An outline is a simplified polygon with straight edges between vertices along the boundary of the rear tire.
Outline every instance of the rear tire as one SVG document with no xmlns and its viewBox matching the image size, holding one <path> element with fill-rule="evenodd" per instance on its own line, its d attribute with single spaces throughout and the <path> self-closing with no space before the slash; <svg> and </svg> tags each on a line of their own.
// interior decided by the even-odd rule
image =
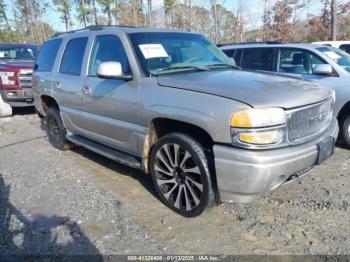
<svg viewBox="0 0 350 262">
<path fill-rule="evenodd" d="M 54 107 L 49 107 L 46 113 L 46 121 L 48 137 L 51 144 L 56 148 L 63 151 L 70 149 L 74 146 L 72 144 L 66 140 L 66 132 L 58 109 Z"/>
<path fill-rule="evenodd" d="M 187 217 L 194 217 L 200 215 L 207 209 L 213 206 L 215 202 L 215 193 L 211 178 L 210 171 L 208 165 L 208 160 L 201 145 L 191 137 L 185 134 L 175 133 L 171 133 L 161 138 L 152 148 L 150 160 L 150 167 L 153 181 L 156 189 L 163 203 L 178 214 Z"/>
</svg>

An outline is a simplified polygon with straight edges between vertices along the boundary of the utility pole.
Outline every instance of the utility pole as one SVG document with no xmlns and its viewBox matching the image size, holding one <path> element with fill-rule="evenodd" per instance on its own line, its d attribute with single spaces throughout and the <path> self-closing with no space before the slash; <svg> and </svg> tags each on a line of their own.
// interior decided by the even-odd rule
<svg viewBox="0 0 350 262">
<path fill-rule="evenodd" d="M 337 4 L 336 0 L 332 0 L 331 3 L 331 33 L 332 41 L 336 41 L 337 33 Z"/>
</svg>

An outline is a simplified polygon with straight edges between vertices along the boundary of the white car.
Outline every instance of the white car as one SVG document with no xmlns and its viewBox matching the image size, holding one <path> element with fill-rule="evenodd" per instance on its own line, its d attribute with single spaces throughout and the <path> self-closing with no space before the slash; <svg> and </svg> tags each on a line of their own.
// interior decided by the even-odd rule
<svg viewBox="0 0 350 262">
<path fill-rule="evenodd" d="M 318 42 L 313 42 L 313 44 L 317 44 L 329 46 L 341 49 L 346 52 L 349 53 L 350 53 L 350 41 L 322 41 Z"/>
<path fill-rule="evenodd" d="M 350 149 L 350 59 L 350 55 L 342 50 L 330 46 L 311 44 L 285 44 L 256 43 L 252 44 L 241 44 L 222 46 L 221 48 L 224 53 L 235 60 L 236 65 L 240 67 L 244 70 L 264 72 L 270 72 L 274 74 L 293 77 L 306 80 L 317 82 L 335 91 L 336 101 L 334 107 L 334 114 L 338 119 L 340 126 L 340 135 L 346 146 Z"/>
</svg>

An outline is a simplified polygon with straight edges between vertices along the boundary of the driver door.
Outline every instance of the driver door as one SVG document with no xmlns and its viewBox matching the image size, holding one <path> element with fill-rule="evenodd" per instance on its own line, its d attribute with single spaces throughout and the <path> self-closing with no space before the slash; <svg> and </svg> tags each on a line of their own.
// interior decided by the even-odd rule
<svg viewBox="0 0 350 262">
<path fill-rule="evenodd" d="M 122 43 L 118 35 L 96 35 L 90 55 L 90 60 L 88 64 L 86 75 L 83 80 L 82 99 L 82 103 L 84 110 L 84 115 L 85 119 L 84 123 L 85 135 L 89 138 L 106 145 L 134 153 L 137 153 L 137 145 L 134 139 L 130 139 L 134 134 L 139 132 L 139 126 L 132 123 L 137 123 L 138 115 L 138 84 L 136 80 L 127 81 L 123 80 L 106 79 L 102 79 L 97 76 L 97 69 L 100 64 L 108 61 L 121 62 L 124 74 L 131 74 L 131 70 L 129 62 Z"/>
</svg>

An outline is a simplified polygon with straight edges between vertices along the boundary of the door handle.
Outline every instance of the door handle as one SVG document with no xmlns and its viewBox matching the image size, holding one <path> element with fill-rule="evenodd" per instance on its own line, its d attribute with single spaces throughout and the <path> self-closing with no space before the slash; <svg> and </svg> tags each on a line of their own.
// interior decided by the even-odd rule
<svg viewBox="0 0 350 262">
<path fill-rule="evenodd" d="M 62 85 L 60 81 L 56 81 L 55 83 L 55 87 L 58 89 L 61 89 Z"/>
<path fill-rule="evenodd" d="M 86 95 L 91 95 L 91 87 L 87 85 L 84 85 L 82 89 L 82 93 Z"/>
</svg>

